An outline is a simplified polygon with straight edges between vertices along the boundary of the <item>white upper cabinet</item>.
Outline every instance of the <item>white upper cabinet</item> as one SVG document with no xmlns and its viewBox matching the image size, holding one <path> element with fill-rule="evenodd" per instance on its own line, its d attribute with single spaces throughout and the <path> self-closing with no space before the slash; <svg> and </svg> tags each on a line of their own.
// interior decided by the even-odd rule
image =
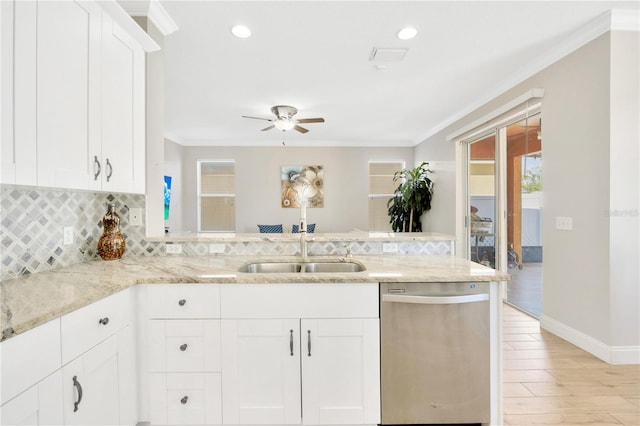
<svg viewBox="0 0 640 426">
<path fill-rule="evenodd" d="M 113 4 L 108 13 L 97 1 L 67 1 L 2 2 L 2 183 L 62 188 L 135 193 L 144 193 L 145 117 L 144 111 L 145 53 L 139 41 L 122 28 L 111 16 Z"/>
<path fill-rule="evenodd" d="M 35 124 L 36 112 L 36 15 L 37 3 L 30 2 L 1 1 L 1 60 L 2 68 L 1 73 L 1 147 L 0 182 L 19 185 L 37 185 L 36 145 L 36 128 Z"/>
<path fill-rule="evenodd" d="M 37 116 L 37 155 L 38 185 L 78 189 L 87 189 L 91 176 L 88 160 L 91 153 L 91 145 L 98 143 L 100 102 L 99 82 L 101 27 L 101 9 L 96 3 L 72 1 L 62 2 L 52 2 L 40 1 L 37 6 Z"/>
<path fill-rule="evenodd" d="M 145 77 L 145 58 L 143 49 L 135 40 L 107 15 L 103 16 L 102 33 L 101 100 L 101 144 L 96 146 L 91 153 L 91 162 L 101 159 L 101 174 L 93 180 L 96 189 L 134 193 L 144 193 L 145 135 L 144 91 Z M 97 187 L 101 182 L 101 188 Z"/>
</svg>

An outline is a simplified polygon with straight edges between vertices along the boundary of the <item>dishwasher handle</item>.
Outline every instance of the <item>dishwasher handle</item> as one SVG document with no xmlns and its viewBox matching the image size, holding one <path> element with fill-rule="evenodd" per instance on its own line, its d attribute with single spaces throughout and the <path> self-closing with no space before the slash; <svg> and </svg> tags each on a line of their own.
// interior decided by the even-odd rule
<svg viewBox="0 0 640 426">
<path fill-rule="evenodd" d="M 430 296 L 406 294 L 382 294 L 382 302 L 408 303 L 419 304 L 429 304 L 433 305 L 448 304 L 459 304 L 485 301 L 489 300 L 489 295 L 485 293 L 479 294 L 454 295 L 448 296 Z"/>
</svg>

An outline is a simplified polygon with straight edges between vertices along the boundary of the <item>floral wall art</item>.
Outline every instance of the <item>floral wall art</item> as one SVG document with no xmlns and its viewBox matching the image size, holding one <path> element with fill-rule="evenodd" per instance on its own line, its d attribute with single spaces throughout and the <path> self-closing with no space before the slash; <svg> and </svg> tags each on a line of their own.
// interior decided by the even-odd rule
<svg viewBox="0 0 640 426">
<path fill-rule="evenodd" d="M 324 177 L 323 166 L 282 166 L 281 171 L 281 206 L 284 208 L 298 208 L 303 204 L 311 208 L 320 208 L 324 207 L 324 194 L 323 181 Z"/>
</svg>

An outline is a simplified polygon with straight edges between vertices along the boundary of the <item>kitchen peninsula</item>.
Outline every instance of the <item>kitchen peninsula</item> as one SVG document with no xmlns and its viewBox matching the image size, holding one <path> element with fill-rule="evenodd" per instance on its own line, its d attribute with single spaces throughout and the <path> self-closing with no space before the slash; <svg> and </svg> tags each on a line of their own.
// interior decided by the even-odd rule
<svg viewBox="0 0 640 426">
<path fill-rule="evenodd" d="M 144 397 L 136 404 L 119 400 L 120 424 L 133 424 L 151 419 L 153 424 L 169 424 L 186 419 L 173 412 L 167 399 L 172 393 L 170 379 L 187 373 L 173 373 L 170 353 L 157 362 L 150 348 L 161 348 L 178 338 L 170 334 L 158 336 L 159 330 L 180 324 L 179 318 L 185 318 L 183 327 L 202 323 L 206 334 L 211 321 L 223 322 L 222 348 L 228 348 L 226 330 L 233 318 L 251 318 L 252 313 L 237 313 L 251 305 L 263 310 L 270 305 L 269 293 L 274 289 L 288 309 L 306 303 L 311 310 L 329 309 L 334 311 L 330 316 L 311 315 L 315 318 L 347 318 L 341 321 L 360 321 L 376 325 L 372 332 L 378 333 L 378 283 L 488 283 L 490 318 L 491 424 L 499 424 L 501 417 L 501 299 L 500 282 L 507 277 L 481 265 L 453 256 L 452 238 L 440 235 L 371 235 L 308 235 L 310 256 L 305 259 L 295 255 L 299 235 L 269 236 L 255 234 L 208 238 L 204 236 L 172 236 L 164 241 L 167 246 L 180 244 L 184 250 L 181 255 L 126 257 L 112 261 L 92 261 L 2 281 L 2 350 L 6 360 L 3 369 L 11 367 L 11 347 L 19 346 L 23 339 L 48 327 L 60 334 L 51 347 L 62 346 L 62 359 L 57 359 L 39 376 L 26 374 L 28 380 L 15 379 L 20 386 L 5 386 L 5 381 L 16 375 L 3 376 L 3 405 L 28 394 L 25 389 L 38 388 L 43 383 L 38 381 L 62 367 L 62 383 L 82 374 L 65 372 L 66 363 L 74 364 L 83 351 L 102 347 L 116 338 L 112 351 L 120 369 L 112 375 L 124 379 L 126 373 L 136 375 L 141 396 L 151 394 L 152 404 Z M 254 262 L 305 262 L 356 263 L 365 269 L 358 272 L 297 272 L 258 273 L 240 272 L 246 264 Z M 221 402 L 232 404 L 233 397 L 224 398 L 234 385 L 220 382 L 220 364 L 203 368 L 206 385 L 202 390 L 212 402 L 207 410 L 223 413 Z M 64 348 L 72 339 L 65 340 L 65 330 L 73 330 L 78 318 L 86 319 L 97 329 L 87 334 L 93 343 L 78 342 L 78 350 Z M 374 424 L 380 422 L 375 415 L 379 398 L 357 424 Z M 243 417 L 240 410 L 237 419 L 226 421 L 222 416 L 195 417 L 209 424 L 233 423 Z M 197 303 L 199 313 L 184 317 L 171 312 L 186 304 L 192 310 Z M 271 312 L 255 313 L 259 318 L 290 318 Z M 77 402 L 77 395 L 70 386 L 63 399 Z M 226 254 L 196 255 L 200 250 L 223 250 Z M 222 397 L 211 397 L 210 386 L 222 392 Z M 177 354 L 188 353 L 187 343 L 182 343 Z M 232 294 L 242 294 L 231 308 Z M 163 397 L 166 407 L 158 412 L 157 406 Z M 176 411 L 189 406 L 187 402 L 179 402 Z M 222 368 L 229 368 L 223 349 Z M 301 296 L 312 290 L 321 296 Z M 112 326 L 115 334 L 100 332 Z M 225 406 L 225 413 L 232 413 L 234 408 Z M 305 318 L 306 313 L 300 308 L 299 318 Z M 291 331 L 291 338 L 304 338 Z M 291 343 L 292 354 L 299 345 Z M 107 315 L 105 306 L 116 313 Z M 35 354 L 47 353 L 45 349 L 38 349 Z M 343 304 L 335 295 L 345 296 Z M 353 251 L 347 258 L 346 247 Z M 190 340 L 189 347 L 198 345 Z M 94 309 L 96 314 L 84 314 Z"/>
</svg>

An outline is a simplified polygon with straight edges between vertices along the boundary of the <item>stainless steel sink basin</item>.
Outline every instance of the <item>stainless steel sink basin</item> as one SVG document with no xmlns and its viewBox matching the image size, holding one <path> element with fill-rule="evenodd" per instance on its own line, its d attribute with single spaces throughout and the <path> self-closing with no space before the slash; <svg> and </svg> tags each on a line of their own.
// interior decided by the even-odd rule
<svg viewBox="0 0 640 426">
<path fill-rule="evenodd" d="M 313 273 L 337 273 L 360 272 L 365 270 L 364 266 L 361 264 L 353 262 L 314 262 L 310 263 L 304 263 L 304 272 Z"/>
<path fill-rule="evenodd" d="M 260 262 L 258 263 L 250 263 L 242 266 L 239 270 L 240 272 L 257 273 L 296 273 L 302 271 L 302 266 L 300 263 L 288 262 Z"/>
<path fill-rule="evenodd" d="M 245 264 L 239 268 L 239 272 L 252 273 L 347 273 L 360 272 L 367 269 L 361 263 L 350 261 L 327 261 L 305 262 L 283 262 L 272 261 L 268 262 L 257 262 Z"/>
</svg>

